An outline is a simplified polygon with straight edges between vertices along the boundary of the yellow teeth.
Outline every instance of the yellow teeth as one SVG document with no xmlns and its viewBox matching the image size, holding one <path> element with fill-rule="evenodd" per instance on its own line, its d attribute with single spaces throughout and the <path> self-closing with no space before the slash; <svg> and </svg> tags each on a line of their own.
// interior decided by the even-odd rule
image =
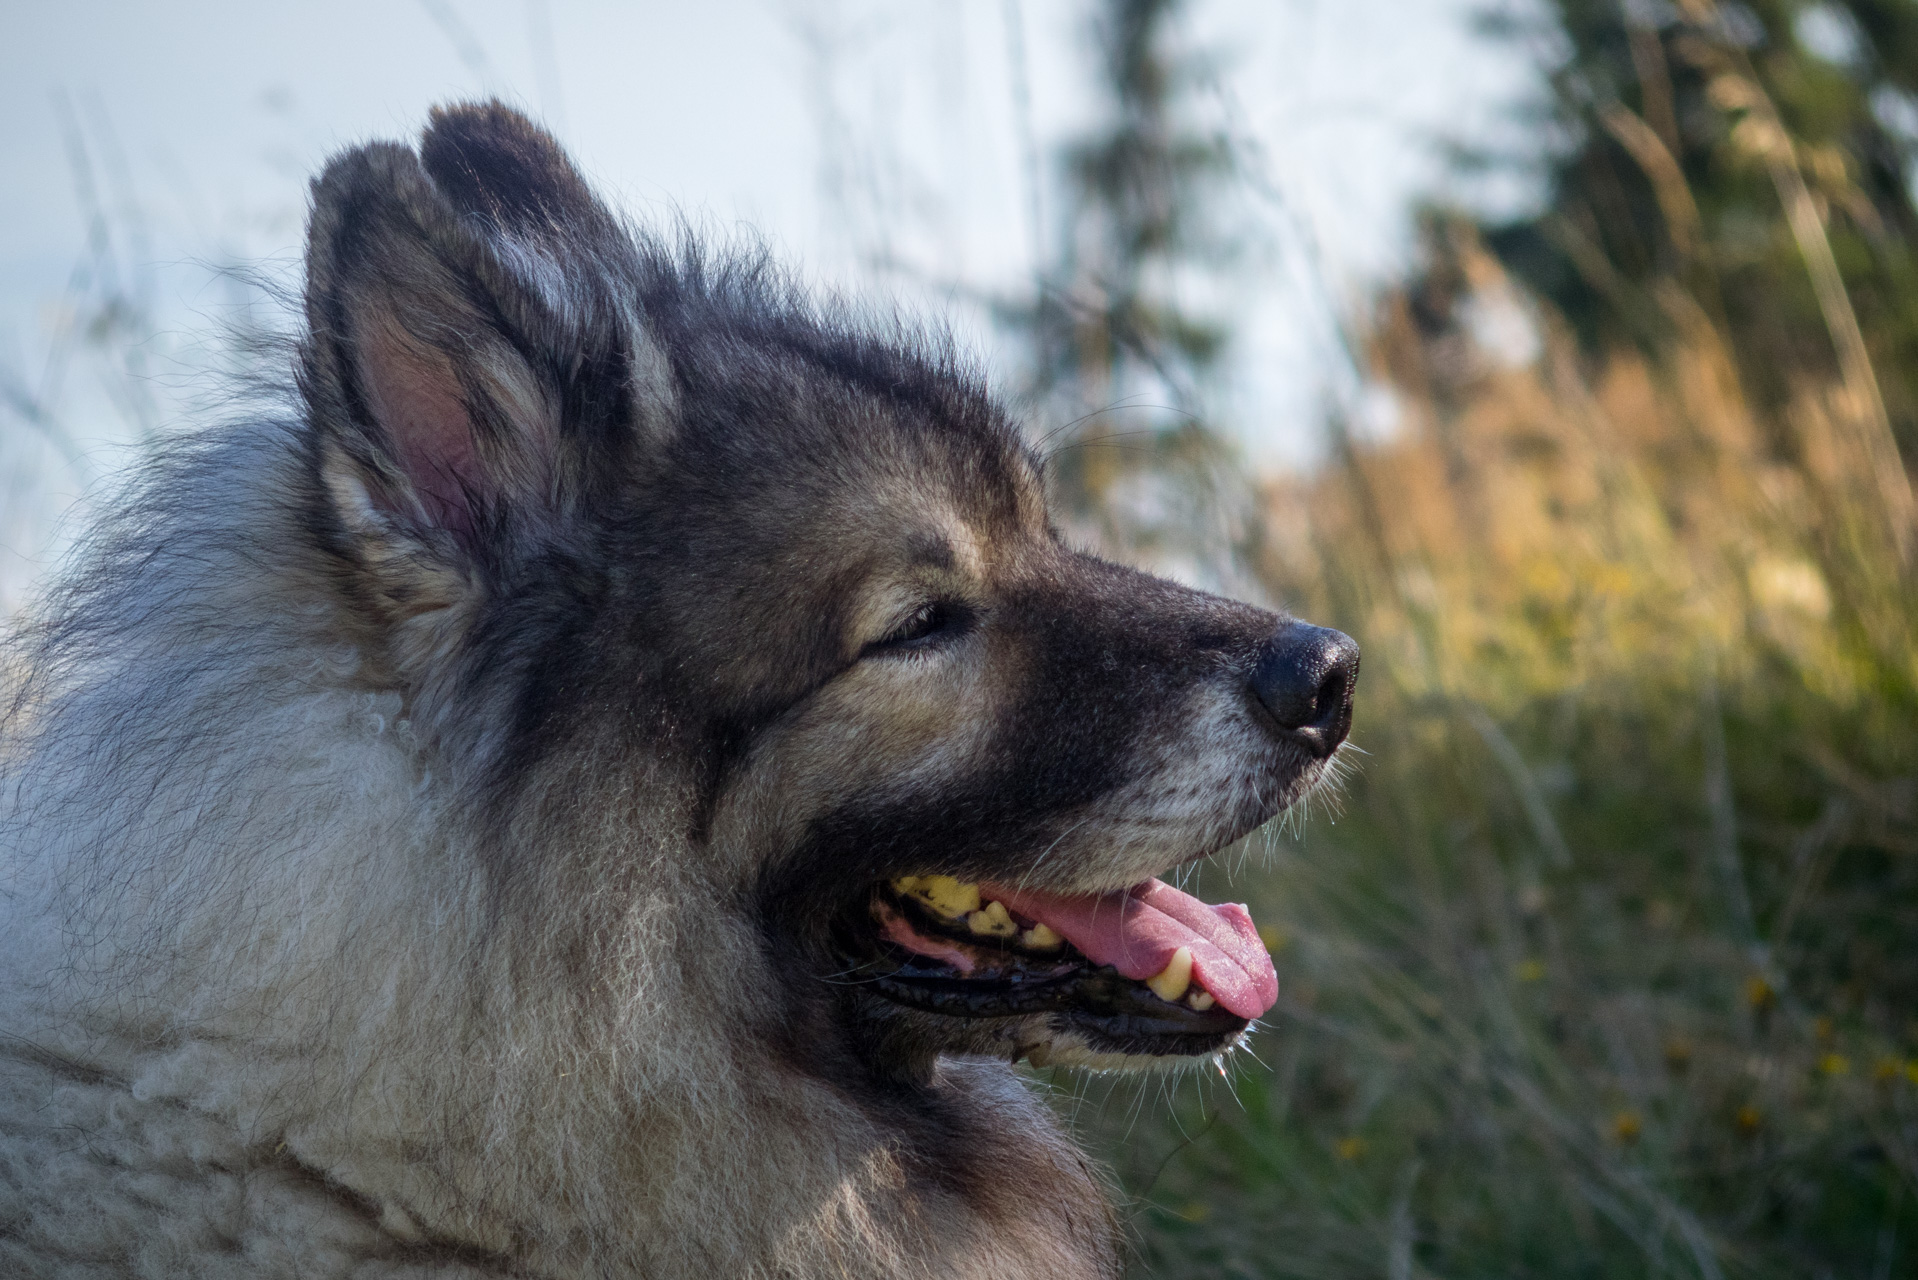
<svg viewBox="0 0 1918 1280">
<path fill-rule="evenodd" d="M 1021 935 L 1021 945 L 1031 950 L 1053 950 L 1063 945 L 1064 938 L 1044 923 L 1036 923 Z"/>
<path fill-rule="evenodd" d="M 1012 937 L 1020 931 L 1002 903 L 992 900 L 986 903 L 982 909 L 971 912 L 967 917 L 968 926 L 972 934 L 1004 938 Z"/>
<path fill-rule="evenodd" d="M 954 920 L 978 912 L 981 907 L 981 898 L 977 884 L 963 883 L 950 876 L 933 875 L 921 877 L 909 876 L 896 878 L 892 883 L 896 891 L 916 898 L 941 917 Z"/>
<path fill-rule="evenodd" d="M 1146 979 L 1146 985 L 1161 998 L 1169 1002 L 1177 1002 L 1189 988 L 1194 955 L 1189 947 L 1180 947 L 1174 953 L 1164 970 L 1153 977 Z"/>
<path fill-rule="evenodd" d="M 913 898 L 944 920 L 956 923 L 962 921 L 974 936 L 1017 940 L 1019 946 L 1032 951 L 1053 951 L 1062 947 L 1066 939 L 1045 924 L 1036 923 L 1023 931 L 1002 902 L 983 900 L 978 884 L 959 881 L 950 875 L 898 876 L 889 883 L 900 896 Z"/>
<path fill-rule="evenodd" d="M 1189 994 L 1186 999 L 1186 1005 L 1196 1011 L 1205 1011 L 1213 1007 L 1216 1002 L 1214 997 L 1208 992 L 1200 990 Z"/>
</svg>

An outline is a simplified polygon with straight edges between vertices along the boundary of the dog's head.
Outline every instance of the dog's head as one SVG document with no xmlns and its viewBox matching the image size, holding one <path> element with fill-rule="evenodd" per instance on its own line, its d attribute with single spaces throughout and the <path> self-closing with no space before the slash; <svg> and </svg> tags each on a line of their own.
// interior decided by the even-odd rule
<svg viewBox="0 0 1918 1280">
<path fill-rule="evenodd" d="M 312 513 L 368 642 L 474 810 L 492 815 L 503 910 L 517 885 L 569 883 L 588 905 L 668 859 L 729 925 L 724 944 L 681 960 L 705 992 L 740 991 L 794 1055 L 821 1068 L 916 1077 L 942 1052 L 1118 1064 L 1211 1054 L 1232 1043 L 1275 998 L 1273 970 L 1243 908 L 1207 906 L 1153 878 L 1240 838 L 1318 783 L 1348 729 L 1358 650 L 1345 636 L 1115 566 L 1067 547 L 1048 518 L 1042 465 L 975 377 L 934 342 L 821 316 L 757 260 L 714 260 L 634 234 L 603 208 L 549 137 L 509 110 L 488 105 L 438 112 L 421 148 L 368 146 L 338 159 L 314 187 L 303 382 L 312 417 Z M 533 837 L 538 825 L 595 833 L 571 846 Z M 582 860 L 565 868 L 519 866 L 530 857 Z"/>
</svg>

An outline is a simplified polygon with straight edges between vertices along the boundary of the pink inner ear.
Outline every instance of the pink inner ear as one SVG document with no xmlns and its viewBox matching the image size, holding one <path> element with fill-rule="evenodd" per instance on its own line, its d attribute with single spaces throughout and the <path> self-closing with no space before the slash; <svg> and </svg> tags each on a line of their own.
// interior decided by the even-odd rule
<svg viewBox="0 0 1918 1280">
<path fill-rule="evenodd" d="M 371 413 L 391 444 L 398 465 L 412 487 L 429 523 L 464 536 L 473 533 L 477 515 L 471 503 L 482 476 L 469 412 L 451 362 L 439 354 L 422 350 L 400 334 L 393 323 L 374 321 L 357 344 L 363 386 Z M 386 505 L 396 515 L 411 515 L 397 495 Z"/>
</svg>

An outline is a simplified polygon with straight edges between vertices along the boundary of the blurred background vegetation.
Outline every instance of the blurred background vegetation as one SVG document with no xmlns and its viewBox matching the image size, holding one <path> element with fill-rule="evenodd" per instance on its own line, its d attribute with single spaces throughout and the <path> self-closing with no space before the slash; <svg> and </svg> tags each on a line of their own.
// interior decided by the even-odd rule
<svg viewBox="0 0 1918 1280">
<path fill-rule="evenodd" d="M 1434 205 L 1421 213 L 1418 268 L 1355 304 L 1343 337 L 1366 389 L 1329 412 L 1318 466 L 1275 476 L 1249 464 L 1216 390 L 1241 326 L 1230 287 L 1288 211 L 1217 101 L 1222 54 L 1182 38 L 1199 0 L 1092 0 L 1098 110 L 1071 146 L 1031 161 L 1057 170 L 1034 281 L 982 297 L 1075 537 L 1122 558 L 1348 630 L 1366 651 L 1343 794 L 1201 872 L 1204 896 L 1248 898 L 1281 972 L 1281 1005 L 1225 1074 L 1140 1081 L 1048 1073 L 1042 1082 L 1110 1167 L 1136 1236 L 1138 1275 L 1169 1277 L 1889 1277 L 1918 1274 L 1918 546 L 1908 463 L 1918 446 L 1918 8 L 1908 0 L 1542 0 L 1489 14 L 1483 33 L 1549 72 L 1513 156 L 1459 146 L 1450 161 L 1462 177 L 1522 166 L 1542 192 L 1520 217 Z M 105 360 L 107 393 L 141 440 L 160 430 L 146 364 L 154 330 L 138 220 L 117 216 L 91 175 L 125 187 L 109 132 L 59 100 L 87 224 L 73 325 Z M 0 404 L 18 434 L 86 468 L 55 403 L 0 365 Z M 39 515 L 24 466 L 5 476 L 0 537 Z"/>
<path fill-rule="evenodd" d="M 1264 844 L 1240 878 L 1281 971 L 1281 1005 L 1228 1080 L 1125 1085 L 1055 1076 L 1063 1103 L 1114 1164 L 1138 1229 L 1142 1276 L 1892 1276 L 1918 1273 L 1918 665 L 1910 457 L 1918 444 L 1918 216 L 1912 197 L 1918 126 L 1918 10 L 1900 0 L 1838 3 L 1562 0 L 1487 33 L 1540 48 L 1552 89 L 1531 126 L 1553 140 L 1542 207 L 1503 226 L 1437 207 L 1425 211 L 1420 270 L 1374 297 L 1350 333 L 1392 429 L 1334 419 L 1329 462 L 1310 474 L 1253 485 L 1207 422 L 1183 412 L 1115 431 L 1100 408 L 1128 395 L 1188 406 L 1231 322 L 1172 304 L 1180 273 L 1230 270 L 1230 240 L 1205 222 L 1214 191 L 1240 180 L 1230 143 L 1186 126 L 1181 96 L 1204 66 L 1165 37 L 1178 0 L 1109 0 L 1100 23 L 1110 125 L 1070 153 L 1074 231 L 1038 306 L 1011 317 L 1031 334 L 1029 387 L 1052 421 L 1075 422 L 1055 474 L 1086 535 L 1135 560 L 1204 562 L 1364 644 L 1353 774 L 1336 809 Z"/>
</svg>

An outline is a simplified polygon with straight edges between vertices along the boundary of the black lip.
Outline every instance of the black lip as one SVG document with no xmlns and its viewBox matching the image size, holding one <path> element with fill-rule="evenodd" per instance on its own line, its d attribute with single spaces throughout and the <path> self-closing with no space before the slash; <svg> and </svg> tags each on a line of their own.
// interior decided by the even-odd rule
<svg viewBox="0 0 1918 1280">
<path fill-rule="evenodd" d="M 1216 1051 L 1242 1033 L 1250 1022 L 1218 1005 L 1204 1011 L 1161 999 L 1140 980 L 1127 978 L 1110 965 L 1097 965 L 1066 943 L 1058 955 L 1040 955 L 970 940 L 976 950 L 993 953 L 990 972 L 976 976 L 961 974 L 953 965 L 902 948 L 876 935 L 870 911 L 862 913 L 864 927 L 841 927 L 841 951 L 855 962 L 861 989 L 899 1006 L 947 1018 L 972 1020 L 1049 1015 L 1059 1031 L 1078 1030 L 1093 1041 L 1135 1053 L 1165 1056 L 1196 1056 Z M 937 924 L 881 887 L 873 894 L 893 909 L 911 912 L 920 924 Z"/>
<path fill-rule="evenodd" d="M 1160 999 L 1140 982 L 1123 977 L 1115 968 L 1082 962 L 1051 976 L 999 975 L 986 978 L 957 977 L 948 966 L 923 968 L 904 962 L 889 973 L 871 975 L 870 989 L 901 1005 L 949 1017 L 982 1018 L 1062 1013 L 1088 1021 L 1115 1036 L 1203 1035 L 1212 1038 L 1239 1033 L 1249 1022 L 1218 1006 L 1202 1011 Z"/>
</svg>

